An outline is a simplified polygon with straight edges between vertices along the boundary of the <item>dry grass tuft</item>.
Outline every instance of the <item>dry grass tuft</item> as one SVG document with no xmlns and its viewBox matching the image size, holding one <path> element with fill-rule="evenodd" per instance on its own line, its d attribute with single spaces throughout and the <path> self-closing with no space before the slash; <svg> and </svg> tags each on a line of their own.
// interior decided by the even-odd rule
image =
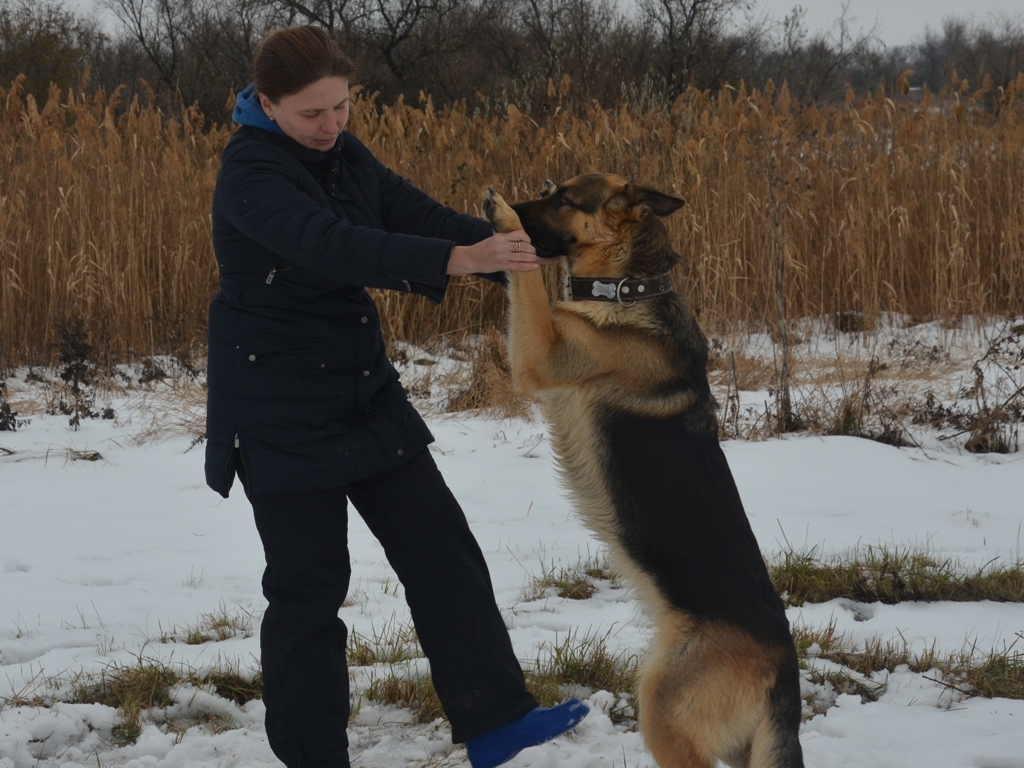
<svg viewBox="0 0 1024 768">
<path fill-rule="evenodd" d="M 545 598 L 553 592 L 561 599 L 585 600 L 593 596 L 597 590 L 596 581 L 609 581 L 613 587 L 620 587 L 617 575 L 611 570 L 606 557 L 603 553 L 579 559 L 573 566 L 546 566 L 541 562 L 542 575 L 530 577 L 520 594 L 520 601 L 529 602 Z"/>
<path fill-rule="evenodd" d="M 934 322 L 919 332 L 903 318 L 888 318 L 884 327 L 858 334 L 841 334 L 823 327 L 821 319 L 806 318 L 792 324 L 807 337 L 795 348 L 789 367 L 792 416 L 788 428 L 820 435 L 860 437 L 898 447 L 921 447 L 937 439 L 970 452 L 1012 453 L 1020 449 L 1020 429 L 1024 421 L 1024 335 L 1012 321 L 963 322 L 941 329 Z M 709 379 L 723 406 L 720 415 L 720 439 L 763 439 L 780 434 L 776 416 L 779 394 L 778 347 L 764 336 L 746 333 L 713 338 Z M 752 397 L 744 390 L 744 371 L 759 370 L 757 382 L 765 387 Z"/>
<path fill-rule="evenodd" d="M 415 713 L 417 721 L 421 723 L 429 723 L 439 718 L 445 717 L 441 703 L 430 677 L 417 675 L 408 670 L 406 675 L 398 676 L 393 670 L 383 677 L 373 679 L 364 694 L 366 698 L 383 704 L 407 707 Z"/>
<path fill-rule="evenodd" d="M 903 642 L 886 641 L 876 637 L 857 645 L 837 630 L 834 622 L 825 627 L 816 629 L 799 626 L 792 630 L 802 666 L 811 670 L 811 681 L 821 684 L 827 681 L 842 693 L 857 693 L 866 701 L 876 701 L 885 689 L 885 683 L 876 679 L 880 673 L 892 672 L 903 666 L 916 673 L 933 673 L 927 678 L 962 695 L 1024 699 L 1024 653 L 1016 648 L 1017 643 L 1024 642 L 1024 634 L 1019 633 L 1008 647 L 979 655 L 977 648 L 969 645 L 957 652 L 943 653 L 934 646 L 922 652 L 914 652 Z M 818 658 L 840 665 L 842 669 L 822 670 L 813 664 Z"/>
<path fill-rule="evenodd" d="M 608 651 L 606 638 L 590 635 L 579 637 L 577 633 L 571 631 L 561 643 L 541 648 L 547 654 L 537 659 L 533 666 L 525 669 L 528 687 L 542 705 L 549 706 L 565 699 L 567 693 L 577 693 L 575 689 L 582 688 L 586 692 L 607 691 L 619 696 L 619 702 L 607 712 L 614 723 L 636 718 L 636 688 L 640 662 L 637 656 L 624 652 L 616 654 Z"/>
<path fill-rule="evenodd" d="M 253 635 L 253 613 L 240 608 L 230 612 L 223 603 L 217 610 L 201 614 L 195 625 L 183 627 L 174 627 L 168 632 L 162 633 L 158 640 L 163 643 L 182 642 L 191 645 L 198 645 L 210 642 L 219 642 L 240 636 L 247 639 Z"/>
<path fill-rule="evenodd" d="M 489 330 L 473 341 L 470 350 L 470 362 L 467 374 L 451 382 L 456 393 L 449 401 L 445 410 L 449 412 L 465 412 L 484 413 L 504 419 L 526 418 L 530 416 L 532 400 L 517 390 L 512 382 L 510 365 L 504 336 L 496 330 Z"/>
<path fill-rule="evenodd" d="M 726 356 L 720 356 L 709 364 L 709 375 L 714 376 L 716 369 L 720 374 L 719 378 L 724 378 L 733 389 L 740 391 L 757 391 L 765 389 L 776 380 L 777 375 L 774 364 L 770 361 L 758 356 L 739 353 L 733 351 Z"/>
<path fill-rule="evenodd" d="M 189 436 L 196 444 L 206 437 L 206 405 L 207 393 L 205 381 L 189 376 L 173 375 L 158 382 L 142 385 L 135 395 L 126 401 L 121 411 L 124 415 L 121 422 L 128 430 L 132 440 L 140 445 L 172 434 Z"/>
<path fill-rule="evenodd" d="M 528 688 L 543 706 L 551 706 L 580 688 L 592 691 L 603 690 L 622 695 L 621 702 L 608 713 L 617 722 L 635 717 L 634 691 L 639 662 L 635 656 L 608 652 L 605 639 L 588 635 L 582 638 L 571 632 L 563 641 L 542 650 L 542 657 L 524 669 Z M 373 678 L 364 695 L 367 699 L 386 704 L 406 707 L 414 711 L 418 722 L 427 723 L 445 715 L 429 675 L 422 675 L 407 662 L 400 670 L 392 666 L 384 676 Z"/>
<path fill-rule="evenodd" d="M 966 566 L 954 558 L 884 546 L 867 548 L 851 555 L 820 557 L 815 550 L 804 553 L 788 551 L 768 563 L 774 585 L 789 605 L 799 606 L 805 603 L 819 603 L 838 598 L 844 598 L 860 602 L 878 602 L 893 604 L 905 601 L 968 601 L 1024 602 L 1024 563 L 992 564 L 978 568 Z"/>
<path fill-rule="evenodd" d="M 364 636 L 353 630 L 349 637 L 347 651 L 348 664 L 355 666 L 372 666 L 380 664 L 393 665 L 423 657 L 423 652 L 419 645 L 416 631 L 413 625 L 400 622 L 395 618 L 385 622 L 379 630 L 371 627 L 371 636 Z"/>
<path fill-rule="evenodd" d="M 210 690 L 241 705 L 262 695 L 262 672 L 250 673 L 232 666 L 212 670 L 205 673 L 183 667 L 177 670 L 157 660 L 145 658 L 140 654 L 132 665 L 114 663 L 97 675 L 80 675 L 71 681 L 71 692 L 67 699 L 73 703 L 96 703 L 118 709 L 120 720 L 113 730 L 114 742 L 121 746 L 134 743 L 141 732 L 144 713 L 170 706 L 173 702 L 174 690 L 185 684 Z M 222 729 L 224 722 L 210 721 L 209 725 Z"/>
</svg>

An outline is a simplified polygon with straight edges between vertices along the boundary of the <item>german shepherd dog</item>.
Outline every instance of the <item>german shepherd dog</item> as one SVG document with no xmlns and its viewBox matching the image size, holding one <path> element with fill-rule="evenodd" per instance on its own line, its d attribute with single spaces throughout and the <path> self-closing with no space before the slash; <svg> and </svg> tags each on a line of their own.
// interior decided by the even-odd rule
<svg viewBox="0 0 1024 768">
<path fill-rule="evenodd" d="M 707 379 L 707 342 L 688 303 L 672 287 L 669 273 L 679 261 L 661 219 L 680 208 L 685 201 L 612 175 L 582 175 L 556 186 L 548 182 L 539 199 L 510 205 L 488 188 L 483 212 L 499 233 L 524 229 L 541 257 L 565 256 L 568 283 L 562 300 L 550 305 L 540 270 L 509 273 L 509 354 L 515 386 L 540 396 L 561 473 L 582 518 L 609 548 L 612 566 L 631 582 L 656 630 L 639 682 L 639 727 L 652 754 L 661 768 L 713 768 L 718 760 L 751 768 L 793 768 L 803 765 L 798 733 L 802 715 L 798 663 L 783 605 L 774 589 L 718 439 L 716 407 Z"/>
</svg>

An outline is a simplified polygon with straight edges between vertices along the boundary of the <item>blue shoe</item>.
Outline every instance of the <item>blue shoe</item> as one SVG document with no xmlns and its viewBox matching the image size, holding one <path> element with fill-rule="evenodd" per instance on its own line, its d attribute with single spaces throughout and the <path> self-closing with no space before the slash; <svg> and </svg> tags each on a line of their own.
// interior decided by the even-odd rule
<svg viewBox="0 0 1024 768">
<path fill-rule="evenodd" d="M 510 760 L 523 749 L 544 743 L 570 730 L 586 717 L 590 709 L 579 700 L 574 698 L 550 708 L 537 707 L 518 720 L 477 737 L 470 739 L 466 742 L 467 754 L 473 768 L 493 768 Z"/>
</svg>

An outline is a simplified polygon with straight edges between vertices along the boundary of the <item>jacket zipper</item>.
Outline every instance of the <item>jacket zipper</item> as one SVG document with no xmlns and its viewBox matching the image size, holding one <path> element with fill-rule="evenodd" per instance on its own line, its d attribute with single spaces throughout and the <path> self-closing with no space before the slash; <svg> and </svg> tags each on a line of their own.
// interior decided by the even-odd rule
<svg viewBox="0 0 1024 768">
<path fill-rule="evenodd" d="M 224 474 L 230 484 L 231 476 L 228 471 L 231 464 L 231 457 L 229 456 L 224 466 Z M 238 433 L 235 433 L 234 438 L 234 449 L 239 449 L 239 437 Z"/>
<path fill-rule="evenodd" d="M 275 266 L 269 273 L 265 281 L 267 285 L 270 285 L 273 281 L 276 275 L 276 273 L 279 271 Z M 294 263 L 281 269 L 280 271 L 286 271 L 295 267 Z"/>
<path fill-rule="evenodd" d="M 239 434 L 235 432 L 234 441 L 234 449 L 238 451 L 238 458 L 243 468 L 245 479 L 243 484 L 248 485 L 251 481 L 248 466 L 243 455 L 240 450 L 240 441 Z"/>
</svg>

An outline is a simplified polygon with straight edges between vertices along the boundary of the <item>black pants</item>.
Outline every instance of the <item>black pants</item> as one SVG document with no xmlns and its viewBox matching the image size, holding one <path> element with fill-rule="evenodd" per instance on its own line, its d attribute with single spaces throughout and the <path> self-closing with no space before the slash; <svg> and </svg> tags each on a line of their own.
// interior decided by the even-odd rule
<svg viewBox="0 0 1024 768">
<path fill-rule="evenodd" d="M 499 611 L 484 558 L 461 509 L 442 478 L 428 450 L 397 470 L 333 490 L 299 495 L 249 494 L 244 465 L 239 473 L 253 509 L 266 556 L 263 591 L 269 603 L 260 631 L 266 728 L 272 750 L 290 768 L 348 768 L 346 725 L 349 714 L 349 682 L 346 659 L 347 628 L 337 614 L 347 594 L 351 574 L 347 536 L 347 499 L 351 502 L 379 541 L 403 585 L 419 640 L 429 661 L 433 682 L 452 727 L 452 741 L 459 743 L 515 720 L 537 705 L 525 688 L 524 678 Z"/>
</svg>

